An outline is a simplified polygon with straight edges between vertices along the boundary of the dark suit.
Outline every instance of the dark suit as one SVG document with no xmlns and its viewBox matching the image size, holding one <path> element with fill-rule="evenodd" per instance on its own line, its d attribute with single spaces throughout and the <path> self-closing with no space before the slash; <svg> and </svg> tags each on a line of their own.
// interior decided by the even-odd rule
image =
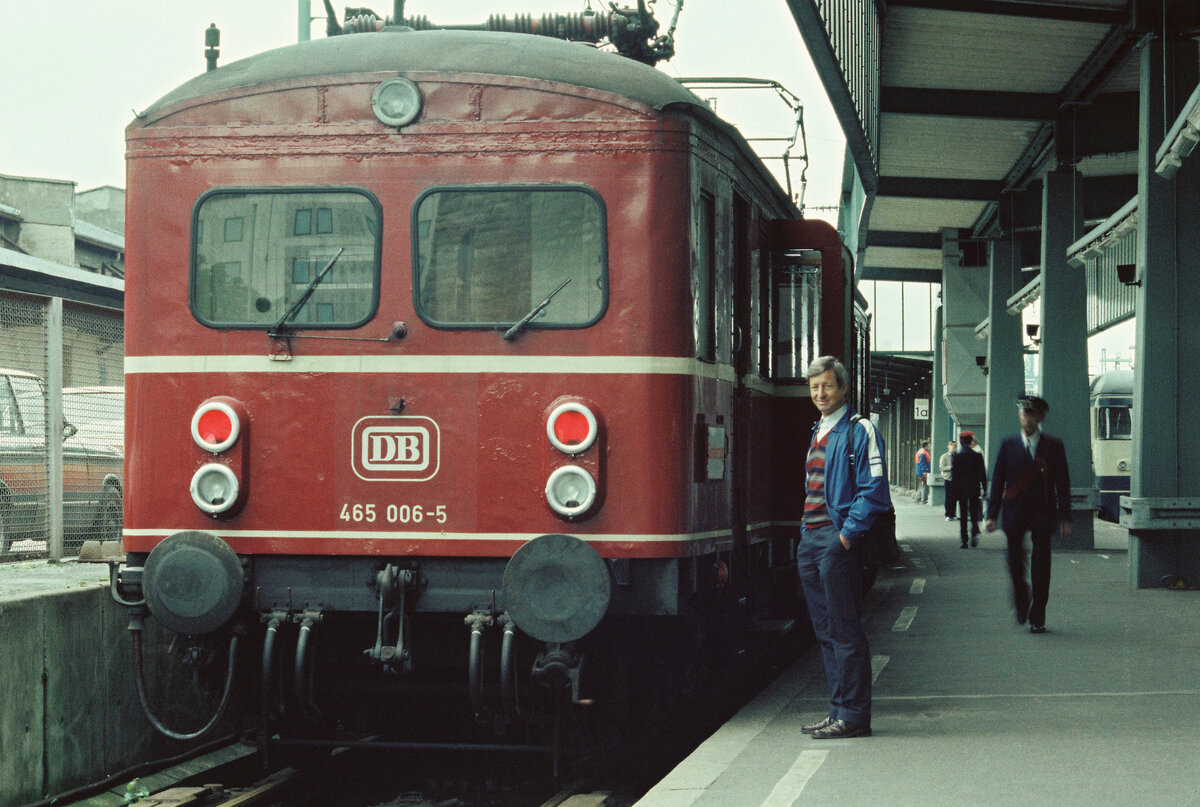
<svg viewBox="0 0 1200 807">
<path fill-rule="evenodd" d="M 972 448 L 965 446 L 953 455 L 951 471 L 955 484 L 955 490 L 959 511 L 961 543 L 966 544 L 968 539 L 967 519 L 971 521 L 971 535 L 977 535 L 979 531 L 980 505 L 981 496 L 986 495 L 987 475 L 983 457 Z"/>
<path fill-rule="evenodd" d="M 1020 620 L 1028 607 L 1028 617 L 1031 625 L 1044 625 L 1051 566 L 1050 537 L 1061 521 L 1070 521 L 1070 479 L 1064 445 L 1061 440 L 1043 433 L 1038 444 L 1036 458 L 1031 457 L 1020 434 L 1008 436 L 1001 443 L 993 472 L 987 519 L 994 520 L 999 516 L 1008 542 L 1008 563 L 1014 589 L 1014 600 Z M 1031 533 L 1032 551 L 1031 561 L 1032 599 L 1025 577 L 1024 534 Z"/>
</svg>

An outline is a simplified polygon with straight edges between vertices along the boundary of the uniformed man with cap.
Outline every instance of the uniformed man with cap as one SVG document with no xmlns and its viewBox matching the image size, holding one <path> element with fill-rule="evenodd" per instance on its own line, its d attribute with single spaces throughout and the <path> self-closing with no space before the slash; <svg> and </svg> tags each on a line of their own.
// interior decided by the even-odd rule
<svg viewBox="0 0 1200 807">
<path fill-rule="evenodd" d="M 995 531 L 997 517 L 1001 518 L 1007 541 L 1007 553 L 1018 623 L 1023 624 L 1028 620 L 1031 633 L 1044 633 L 1051 567 L 1050 537 L 1056 528 L 1069 536 L 1071 529 L 1070 480 L 1064 444 L 1061 440 L 1042 432 L 1040 426 L 1049 410 L 1047 402 L 1040 397 L 1027 395 L 1018 399 L 1020 433 L 1005 437 L 1001 443 L 993 470 L 985 531 Z M 1030 570 L 1032 590 L 1026 580 L 1024 535 L 1030 533 L 1032 549 Z"/>
</svg>

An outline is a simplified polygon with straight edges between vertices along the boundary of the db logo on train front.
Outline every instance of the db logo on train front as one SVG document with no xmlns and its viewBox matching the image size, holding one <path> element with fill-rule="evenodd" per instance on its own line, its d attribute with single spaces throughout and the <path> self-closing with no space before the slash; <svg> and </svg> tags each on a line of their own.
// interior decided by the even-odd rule
<svg viewBox="0 0 1200 807">
<path fill-rule="evenodd" d="M 352 468 L 359 478 L 369 481 L 425 481 L 434 477 L 438 470 L 440 455 L 440 432 L 435 420 L 422 416 L 367 416 L 356 422 L 352 430 Z"/>
</svg>

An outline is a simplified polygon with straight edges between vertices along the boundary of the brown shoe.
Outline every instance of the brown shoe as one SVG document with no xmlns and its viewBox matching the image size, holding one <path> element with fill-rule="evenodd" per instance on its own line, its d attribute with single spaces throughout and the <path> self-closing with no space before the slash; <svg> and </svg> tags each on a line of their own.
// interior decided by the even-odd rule
<svg viewBox="0 0 1200 807">
<path fill-rule="evenodd" d="M 871 736 L 871 728 L 869 724 L 854 724 L 839 719 L 834 721 L 826 728 L 814 730 L 812 734 L 812 739 L 836 739 Z"/>
<path fill-rule="evenodd" d="M 812 734 L 816 731 L 827 728 L 835 722 L 834 718 L 827 716 L 819 720 L 808 724 L 802 725 L 801 730 L 803 734 Z"/>
</svg>

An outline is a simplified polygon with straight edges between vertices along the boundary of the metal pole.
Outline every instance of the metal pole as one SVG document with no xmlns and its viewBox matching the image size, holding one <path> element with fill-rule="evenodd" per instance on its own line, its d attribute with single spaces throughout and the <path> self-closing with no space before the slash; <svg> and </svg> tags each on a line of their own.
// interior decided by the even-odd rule
<svg viewBox="0 0 1200 807">
<path fill-rule="evenodd" d="M 297 23 L 298 25 L 297 42 L 303 42 L 309 41 L 311 37 L 311 0 L 297 0 Z"/>
<path fill-rule="evenodd" d="M 62 402 L 63 372 L 63 298 L 54 297 L 49 299 L 47 314 L 47 367 L 46 390 L 47 394 L 46 423 L 49 525 L 48 550 L 51 561 L 61 560 L 64 553 L 63 496 L 63 425 Z"/>
</svg>

